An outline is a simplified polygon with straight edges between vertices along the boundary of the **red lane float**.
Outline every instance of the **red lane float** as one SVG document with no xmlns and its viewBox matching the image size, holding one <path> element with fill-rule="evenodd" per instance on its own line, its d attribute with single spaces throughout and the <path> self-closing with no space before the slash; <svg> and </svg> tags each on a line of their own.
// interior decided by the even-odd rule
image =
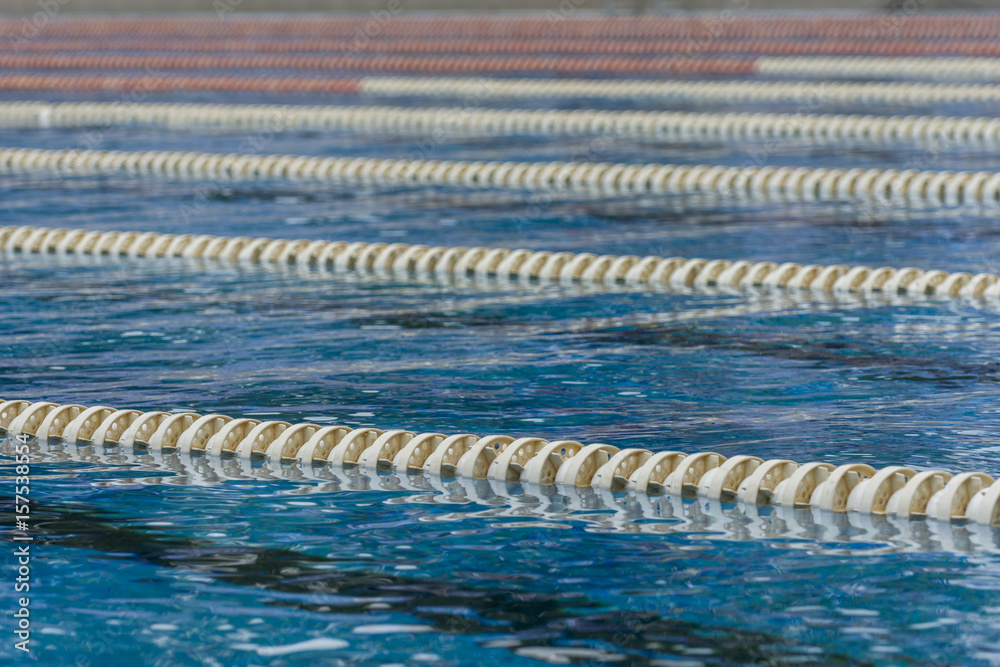
<svg viewBox="0 0 1000 667">
<path fill-rule="evenodd" d="M 532 57 L 476 56 L 457 58 L 447 56 L 367 55 L 301 56 L 264 54 L 230 55 L 82 54 L 8 54 L 0 54 L 0 68 L 15 69 L 78 70 L 123 70 L 136 69 L 159 70 L 234 70 L 239 69 L 268 70 L 289 69 L 311 71 L 354 71 L 434 74 L 439 73 L 499 74 L 514 73 L 547 73 L 559 75 L 600 74 L 695 75 L 749 75 L 757 72 L 757 59 L 727 58 L 658 57 L 654 58 L 605 56 L 599 57 Z"/>
<path fill-rule="evenodd" d="M 905 40 L 873 41 L 859 39 L 811 41 L 753 40 L 609 40 L 520 38 L 485 40 L 461 39 L 394 38 L 361 40 L 333 39 L 266 40 L 243 38 L 213 40 L 133 39 L 108 40 L 92 38 L 67 40 L 58 39 L 32 40 L 21 43 L 0 41 L 0 52 L 39 53 L 98 52 L 194 52 L 248 54 L 292 53 L 305 54 L 393 53 L 436 54 L 452 53 L 471 54 L 567 54 L 590 55 L 687 55 L 702 54 L 725 55 L 835 55 L 912 56 L 943 55 L 973 57 L 1000 57 L 1000 42 L 993 40 L 960 41 L 956 40 L 911 41 Z"/>
<path fill-rule="evenodd" d="M 78 91 L 141 92 L 210 91 L 227 92 L 322 94 L 326 95 L 347 94 L 358 94 L 362 92 L 363 78 L 252 77 L 248 76 L 121 75 L 89 74 L 82 75 L 42 74 L 0 74 L 0 90 L 10 91 L 25 90 L 74 90 Z"/>
<path fill-rule="evenodd" d="M 386 10 L 372 14 L 344 16 L 242 16 L 232 13 L 220 17 L 214 13 L 183 17 L 50 17 L 41 25 L 34 25 L 29 17 L 0 19 L 0 32 L 17 41 L 17 37 L 87 37 L 152 36 L 197 38 L 212 37 L 382 37 L 489 38 L 538 37 L 665 39 L 669 38 L 723 39 L 732 38 L 841 38 L 891 40 L 896 39 L 979 39 L 1000 37 L 1000 16 L 977 13 L 932 14 L 895 11 L 834 15 L 746 14 L 746 0 L 736 3 L 730 13 L 709 12 L 676 16 L 610 16 L 581 13 L 553 20 L 548 16 L 401 16 L 402 6 L 397 0 L 390 0 Z"/>
</svg>

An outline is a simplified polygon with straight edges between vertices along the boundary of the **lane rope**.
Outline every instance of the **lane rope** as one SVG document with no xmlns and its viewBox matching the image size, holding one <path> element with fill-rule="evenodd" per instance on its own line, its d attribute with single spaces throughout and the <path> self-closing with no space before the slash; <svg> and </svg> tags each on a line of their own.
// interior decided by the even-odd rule
<svg viewBox="0 0 1000 667">
<path fill-rule="evenodd" d="M 69 444 L 109 445 L 159 452 L 170 451 L 219 458 L 253 459 L 375 471 L 382 470 L 475 480 L 667 495 L 764 506 L 819 509 L 829 512 L 1000 525 L 1000 483 L 981 471 L 953 475 L 937 469 L 920 471 L 896 464 L 879 470 L 861 462 L 837 466 L 824 462 L 797 463 L 786 459 L 765 460 L 751 455 L 724 456 L 713 452 L 693 453 L 616 447 L 607 444 L 502 435 L 419 433 L 410 430 L 299 423 L 187 412 L 143 411 L 101 406 L 8 400 L 0 402 L 0 430 L 11 436 L 25 434 Z"/>
<path fill-rule="evenodd" d="M 306 465 L 296 462 L 250 461 L 238 458 L 221 458 L 119 447 L 109 442 L 99 445 L 49 442 L 45 447 L 33 446 L 29 455 L 31 463 L 48 462 L 72 475 L 80 463 L 89 470 L 97 466 L 127 471 L 128 484 L 194 486 L 219 486 L 231 480 L 294 483 L 296 495 L 354 492 L 408 492 L 398 500 L 445 505 L 474 502 L 489 506 L 485 512 L 467 514 L 494 522 L 499 517 L 510 517 L 520 522 L 530 518 L 556 522 L 575 521 L 605 532 L 656 534 L 710 532 L 713 539 L 768 540 L 795 538 L 840 546 L 845 542 L 873 543 L 898 549 L 959 552 L 998 552 L 994 527 L 978 523 L 894 520 L 883 516 L 857 513 L 833 515 L 838 519 L 830 524 L 826 512 L 786 506 L 760 506 L 701 499 L 697 502 L 664 494 L 654 495 L 589 488 L 521 485 L 489 480 L 468 480 L 458 477 L 434 477 L 421 473 L 390 474 L 377 470 Z M 0 438 L 0 454 L 17 457 L 18 440 Z M 817 526 L 836 531 L 817 538 Z"/>
<path fill-rule="evenodd" d="M 425 77 L 321 77 L 228 75 L 101 74 L 0 73 L 0 91 L 71 90 L 121 92 L 135 97 L 153 92 L 205 91 L 284 94 L 363 95 L 378 97 L 455 97 L 474 102 L 492 99 L 592 99 L 664 101 L 678 103 L 791 103 L 805 105 L 810 111 L 828 105 L 895 104 L 906 106 L 972 103 L 993 103 L 1000 100 L 1000 86 L 988 84 L 967 84 L 848 82 L 683 81 L 516 79 Z"/>
<path fill-rule="evenodd" d="M 933 144 L 938 147 L 995 145 L 1000 142 L 1000 119 L 988 117 L 894 116 L 819 114 L 711 113 L 577 110 L 573 111 L 485 109 L 454 107 L 439 108 L 202 104 L 178 103 L 73 102 L 53 103 L 26 101 L 22 102 L 0 102 L 0 127 L 20 128 L 77 128 L 95 126 L 141 125 L 174 129 L 264 130 L 273 131 L 341 131 L 422 135 L 444 132 L 465 136 L 564 135 L 613 135 L 623 137 L 653 137 L 686 142 L 725 141 L 806 141 L 813 144 L 860 142 Z"/>
<path fill-rule="evenodd" d="M 820 13 L 813 15 L 735 12 L 728 18 L 719 12 L 694 12 L 679 16 L 610 16 L 582 11 L 555 21 L 539 16 L 403 16 L 401 3 L 389 0 L 384 11 L 362 16 L 255 16 L 227 13 L 222 21 L 218 15 L 174 17 L 164 16 L 133 17 L 55 16 L 33 30 L 32 38 L 150 36 L 198 38 L 211 37 L 340 37 L 357 38 L 363 36 L 404 37 L 502 39 L 521 37 L 529 38 L 654 39 L 672 38 L 715 39 L 754 38 L 836 38 L 893 40 L 908 39 L 995 39 L 1000 32 L 998 17 L 980 12 L 938 14 L 858 13 L 852 15 Z M 2 18 L 0 22 L 2 33 L 17 35 L 25 28 L 20 18 Z M 739 0 L 735 9 L 745 10 L 749 3 Z"/>
<path fill-rule="evenodd" d="M 19 149 L 0 149 L 0 173 L 25 174 L 95 175 L 213 180 L 226 182 L 271 180 L 304 181 L 352 185 L 428 185 L 552 192 L 591 192 L 613 195 L 715 194 L 756 199 L 790 201 L 866 201 L 877 207 L 912 205 L 996 207 L 1000 201 L 1000 173 L 903 170 L 891 169 L 843 169 L 776 167 L 733 167 L 702 165 L 636 164 L 576 162 L 485 162 L 316 157 L 289 155 L 222 154 L 168 151 L 117 152 L 112 151 Z"/>
<path fill-rule="evenodd" d="M 989 81 L 1000 80 L 1000 58 L 932 57 L 927 58 L 846 56 L 788 57 L 635 56 L 596 55 L 592 56 L 524 56 L 468 55 L 458 58 L 448 55 L 371 54 L 305 55 L 262 53 L 236 54 L 183 54 L 0 53 L 0 69 L 88 70 L 273 70 L 384 72 L 431 74 L 486 74 L 547 73 L 559 75 L 681 75 L 805 77 L 824 79 L 845 78 Z"/>
<path fill-rule="evenodd" d="M 644 39 L 598 40 L 567 38 L 496 38 L 488 39 L 408 37 L 386 38 L 376 36 L 368 39 L 283 39 L 229 38 L 189 40 L 144 38 L 100 39 L 54 39 L 19 42 L 0 41 L 0 51 L 14 51 L 22 53 L 73 52 L 166 52 L 295 53 L 400 53 L 527 54 L 703 55 L 842 56 L 931 56 L 1000 57 L 1000 45 L 994 40 L 890 40 L 850 39 L 813 41 L 718 39 L 699 41 L 675 38 L 651 40 Z"/>
<path fill-rule="evenodd" d="M 949 272 L 908 267 L 903 268 L 763 262 L 627 255 L 623 256 L 481 247 L 458 247 L 315 240 L 292 240 L 146 232 L 95 231 L 24 226 L 0 228 L 0 250 L 27 253 L 81 254 L 138 257 L 179 257 L 316 266 L 341 271 L 406 275 L 413 273 L 446 277 L 478 276 L 504 279 L 637 284 L 680 288 L 707 287 L 743 289 L 762 287 L 840 293 L 876 293 L 978 299 L 1000 299 L 1000 276 L 990 273 Z"/>
</svg>

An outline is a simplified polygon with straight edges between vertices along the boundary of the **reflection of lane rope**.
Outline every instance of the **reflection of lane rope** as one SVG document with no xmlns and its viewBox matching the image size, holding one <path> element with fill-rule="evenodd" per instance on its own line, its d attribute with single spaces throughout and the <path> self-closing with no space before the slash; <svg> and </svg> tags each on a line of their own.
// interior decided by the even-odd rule
<svg viewBox="0 0 1000 667">
<path fill-rule="evenodd" d="M 421 77 L 319 77 L 231 75 L 76 74 L 23 73 L 0 75 L 0 90 L 71 90 L 135 92 L 202 91 L 333 95 L 359 94 L 383 97 L 444 97 L 474 100 L 521 98 L 622 99 L 667 101 L 678 103 L 792 103 L 809 105 L 810 110 L 825 105 L 893 104 L 908 105 L 979 103 L 1000 101 L 1000 86 L 987 84 L 783 82 L 739 81 L 691 81 L 504 79 Z"/>
<path fill-rule="evenodd" d="M 335 425 L 298 424 L 186 412 L 171 413 L 12 400 L 0 402 L 0 428 L 10 435 L 30 434 L 46 440 L 99 445 L 115 443 L 127 450 L 137 447 L 159 452 L 166 451 L 250 460 L 298 461 L 306 465 L 422 473 L 432 476 L 610 490 L 631 490 L 639 494 L 667 494 L 675 497 L 694 496 L 722 502 L 739 502 L 755 506 L 809 507 L 833 512 L 949 521 L 962 520 L 989 525 L 1000 524 L 1000 484 L 984 473 L 951 474 L 940 470 L 917 471 L 903 466 L 891 466 L 878 470 L 864 464 L 797 463 L 782 459 L 767 460 L 745 454 L 729 458 L 713 452 L 690 454 L 634 448 L 621 449 L 606 444 L 501 435 L 446 434 Z"/>
<path fill-rule="evenodd" d="M 983 524 L 963 522 L 916 522 L 854 512 L 839 515 L 836 521 L 829 521 L 826 512 L 813 507 L 761 506 L 700 498 L 697 502 L 664 494 L 648 494 L 600 488 L 534 485 L 427 475 L 423 470 L 393 471 L 352 468 L 343 469 L 294 461 L 250 460 L 121 447 L 107 441 L 97 446 L 83 441 L 73 444 L 50 441 L 46 446 L 32 446 L 31 463 L 43 461 L 58 466 L 83 463 L 96 472 L 121 472 L 127 484 L 195 486 L 216 486 L 231 480 L 292 483 L 295 495 L 377 491 L 393 493 L 384 501 L 390 504 L 463 505 L 462 520 L 483 519 L 491 523 L 508 518 L 521 522 L 531 518 L 550 522 L 582 524 L 590 531 L 655 534 L 702 532 L 702 537 L 743 540 L 756 539 L 773 540 L 790 538 L 832 543 L 838 551 L 848 542 L 883 545 L 887 549 L 997 552 L 995 528 Z M 16 441 L 0 439 L 0 454 L 14 457 Z M 486 509 L 469 511 L 469 502 L 481 503 Z M 62 468 L 69 474 L 79 474 L 75 465 Z M 119 483 L 104 476 L 103 485 Z"/>
<path fill-rule="evenodd" d="M 341 131 L 427 135 L 440 132 L 463 136 L 570 135 L 603 135 L 691 142 L 722 141 L 774 141 L 825 144 L 849 142 L 939 144 L 945 147 L 994 145 L 1000 142 L 1000 119 L 988 117 L 962 117 L 835 115 L 745 113 L 629 112 L 585 110 L 581 111 L 439 108 L 201 104 L 179 103 L 156 104 L 92 103 L 0 102 L 0 127 L 35 128 L 138 125 L 173 129 L 264 130 L 271 132 L 294 131 Z"/>
<path fill-rule="evenodd" d="M 548 16 L 405 16 L 386 11 L 377 16 L 259 16 L 228 14 L 223 22 L 215 16 L 90 17 L 86 16 L 54 17 L 35 29 L 34 37 L 119 37 L 123 36 L 224 37 L 368 37 L 406 37 L 504 39 L 515 37 L 556 38 L 626 38 L 637 39 L 688 38 L 700 41 L 719 39 L 813 37 L 890 40 L 909 39 L 993 39 L 1000 28 L 1000 21 L 994 16 L 978 12 L 937 15 L 917 12 L 851 15 L 733 14 L 702 12 L 684 16 L 610 16 L 580 12 L 553 20 Z M 14 34 L 23 29 L 21 19 L 0 18 L 0 32 Z"/>
<path fill-rule="evenodd" d="M 0 149 L 0 173 L 55 173 L 73 175 L 144 176 L 173 179 L 207 179 L 227 182 L 271 180 L 308 181 L 354 185 L 435 185 L 482 189 L 506 189 L 552 192 L 596 192 L 613 195 L 712 193 L 728 196 L 787 201 L 870 201 L 874 208 L 908 205 L 979 205 L 995 207 L 1000 203 L 1000 172 L 965 172 L 882 169 L 843 169 L 776 167 L 733 167 L 702 165 L 639 164 L 576 162 L 487 162 L 316 157 L 291 155 L 222 154 L 168 151 L 117 152 L 107 151 L 20 149 Z"/>
<path fill-rule="evenodd" d="M 89 231 L 25 226 L 21 227 L 0 227 L 0 250 L 47 253 L 69 253 L 139 257 L 180 257 L 235 260 L 321 266 L 341 271 L 431 274 L 445 276 L 495 276 L 501 279 L 580 281 L 586 283 L 623 283 L 684 288 L 696 287 L 747 288 L 758 286 L 843 293 L 855 292 L 1000 299 L 1000 276 L 988 273 L 975 274 L 906 268 L 854 266 L 720 260 L 605 255 L 480 247 L 432 247 L 421 245 L 311 240 L 275 240 L 266 238 L 177 235 L 146 232 Z"/>
</svg>

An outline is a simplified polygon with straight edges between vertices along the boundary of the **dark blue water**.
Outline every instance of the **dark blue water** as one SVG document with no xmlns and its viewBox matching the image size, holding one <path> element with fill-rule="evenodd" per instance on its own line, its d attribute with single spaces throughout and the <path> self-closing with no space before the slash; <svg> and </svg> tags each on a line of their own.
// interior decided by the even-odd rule
<svg viewBox="0 0 1000 667">
<path fill-rule="evenodd" d="M 32 471 L 32 656 L 41 664 L 117 665 L 478 664 L 1000 664 L 1000 535 L 990 529 L 763 511 L 666 499 L 451 482 L 382 474 L 370 476 L 34 444 Z M 6 255 L 0 258 L 0 397 L 14 398 L 443 432 L 502 433 L 687 451 L 982 472 L 998 475 L 1000 304 L 814 295 L 775 291 L 731 293 L 374 277 L 296 268 L 195 261 Z M 2 224 L 462 245 L 996 271 L 1000 252 L 995 210 L 895 210 L 861 223 L 864 207 L 855 203 L 802 204 L 694 198 L 602 199 L 440 189 L 374 189 L 279 183 L 198 184 L 111 179 L 2 176 L 0 182 Z M 434 159 L 569 159 L 589 150 L 595 160 L 742 164 L 753 146 L 685 146 L 636 141 L 525 138 L 444 140 L 423 148 L 415 138 L 291 133 L 267 139 L 266 152 L 404 157 L 423 149 Z M 897 166 L 924 156 L 925 148 L 787 145 L 768 154 L 770 165 Z M 247 136 L 113 128 L 101 128 L 100 148 L 234 151 Z M 82 130 L 4 131 L 3 146 L 74 147 L 84 140 Z M 976 148 L 938 154 L 929 169 L 998 169 L 996 154 Z M 2 478 L 3 527 L 12 527 L 14 481 Z M 0 597 L 13 610 L 12 567 Z M 13 635 L 5 634 L 0 655 L 14 658 Z"/>
</svg>

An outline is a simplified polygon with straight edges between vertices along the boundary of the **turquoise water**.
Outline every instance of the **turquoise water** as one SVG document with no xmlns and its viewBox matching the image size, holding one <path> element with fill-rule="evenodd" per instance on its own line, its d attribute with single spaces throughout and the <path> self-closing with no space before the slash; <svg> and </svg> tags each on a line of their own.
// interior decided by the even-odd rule
<svg viewBox="0 0 1000 667">
<path fill-rule="evenodd" d="M 1000 664 L 1000 533 L 989 529 L 776 512 L 675 500 L 509 486 L 162 457 L 35 443 L 33 449 L 32 656 L 41 664 L 118 665 L 477 664 Z M 389 278 L 306 269 L 173 259 L 144 260 L 12 255 L 0 256 L 0 397 L 52 401 L 442 432 L 504 433 L 686 451 L 1000 473 L 997 460 L 1000 303 L 816 295 L 764 290 L 742 293 Z M 436 189 L 368 189 L 280 183 L 209 184 L 6 175 L 0 178 L 3 224 L 503 247 L 997 271 L 996 210 L 898 210 L 862 224 L 863 207 L 853 203 L 805 204 L 690 198 L 601 199 Z M 618 140 L 517 138 L 444 140 L 428 147 L 409 137 L 290 134 L 269 137 L 266 152 L 404 157 L 422 149 L 434 158 L 547 160 L 592 155 L 594 160 L 743 164 L 753 146 L 693 146 Z M 925 154 L 911 147 L 812 147 L 789 144 L 770 152 L 768 165 L 898 166 Z M 100 148 L 235 151 L 245 136 L 101 127 Z M 81 130 L 4 131 L 3 145 L 60 148 L 80 143 Z M 931 169 L 998 169 L 996 155 L 979 148 L 938 154 Z M 4 529 L 13 527 L 13 478 L 0 479 Z M 9 634 L 0 655 L 19 658 Z M 4 609 L 13 609 L 15 593 L 3 585 Z"/>
</svg>

